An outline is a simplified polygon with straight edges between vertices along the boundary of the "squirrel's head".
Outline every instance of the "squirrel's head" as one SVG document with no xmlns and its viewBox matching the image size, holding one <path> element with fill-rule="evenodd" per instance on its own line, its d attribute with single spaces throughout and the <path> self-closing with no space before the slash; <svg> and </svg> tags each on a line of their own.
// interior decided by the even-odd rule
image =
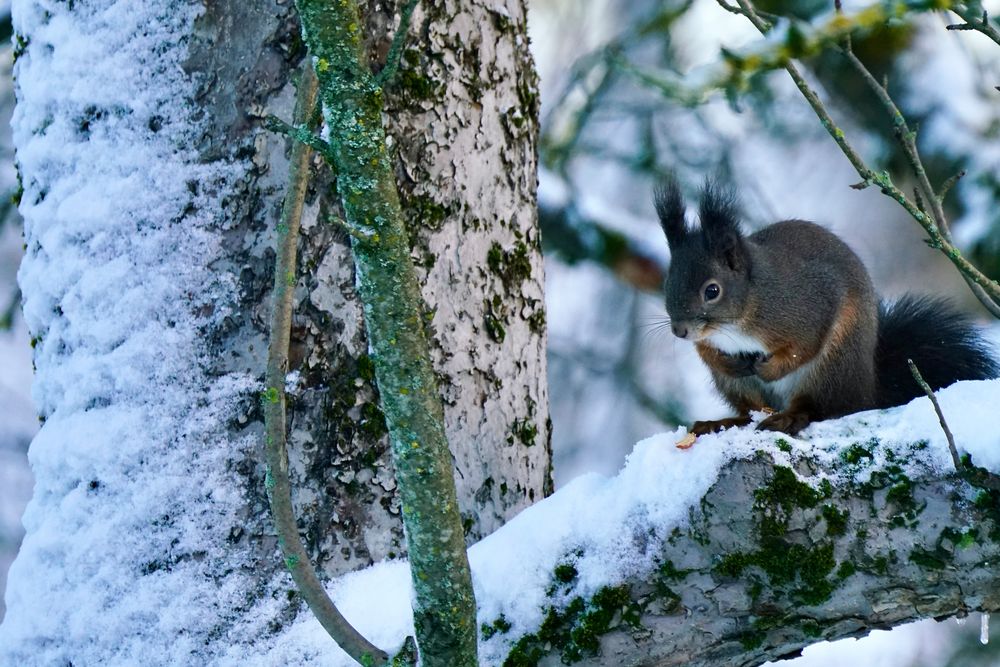
<svg viewBox="0 0 1000 667">
<path fill-rule="evenodd" d="M 700 228 L 689 228 L 685 218 L 685 206 L 676 180 L 670 177 L 655 192 L 655 205 L 671 251 L 671 260 L 665 285 L 666 305 L 674 334 L 682 338 L 697 341 L 710 334 L 721 325 L 738 322 L 744 314 L 750 278 L 750 257 L 739 225 L 735 190 L 709 181 L 703 188 L 699 210 Z"/>
</svg>

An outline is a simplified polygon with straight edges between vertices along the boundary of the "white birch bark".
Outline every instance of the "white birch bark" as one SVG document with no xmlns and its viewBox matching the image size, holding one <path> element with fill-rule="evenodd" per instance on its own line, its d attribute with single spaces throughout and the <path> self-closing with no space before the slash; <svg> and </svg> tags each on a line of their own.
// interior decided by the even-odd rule
<svg viewBox="0 0 1000 667">
<path fill-rule="evenodd" d="M 36 342 L 36 404 L 45 422 L 29 453 L 38 484 L 25 516 L 27 536 L 9 577 L 7 617 L 0 629 L 0 664 L 206 664 L 253 655 L 301 609 L 278 558 L 264 493 L 258 396 L 264 364 L 273 234 L 286 172 L 285 141 L 259 129 L 263 114 L 291 115 L 292 72 L 304 54 L 290 2 L 266 7 L 231 0 L 209 3 L 124 0 L 68 3 L 22 0 L 14 5 L 19 57 L 16 69 L 19 105 L 14 121 L 27 249 L 20 277 L 26 318 Z M 399 178 L 422 275 L 459 483 L 459 497 L 470 540 L 491 530 L 547 491 L 549 476 L 541 264 L 534 207 L 536 111 L 522 4 L 513 0 L 506 9 L 434 5 L 433 16 L 417 11 L 398 89 L 387 97 L 389 128 L 399 152 Z M 293 339 L 290 456 L 301 524 L 315 562 L 331 575 L 404 551 L 388 451 L 366 359 L 363 326 L 346 238 L 328 223 L 330 175 L 318 171 L 304 222 Z M 388 45 L 389 6 L 370 15 L 376 60 Z M 303 647 L 288 662 L 309 660 Z"/>
</svg>

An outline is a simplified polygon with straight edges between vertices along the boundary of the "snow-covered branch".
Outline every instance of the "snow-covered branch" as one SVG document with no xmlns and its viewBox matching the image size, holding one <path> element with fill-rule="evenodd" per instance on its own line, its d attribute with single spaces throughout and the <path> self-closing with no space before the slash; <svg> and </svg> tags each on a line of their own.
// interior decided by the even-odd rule
<svg viewBox="0 0 1000 667">
<path fill-rule="evenodd" d="M 527 511 L 469 550 L 479 607 L 481 661 L 483 665 L 584 664 L 623 665 L 751 665 L 794 654 L 815 640 L 854 636 L 917 619 L 1000 609 L 1000 582 L 990 564 L 1000 558 L 1000 494 L 958 478 L 930 402 L 924 397 L 900 409 L 864 413 L 811 426 L 799 440 L 742 428 L 702 438 L 687 452 L 673 446 L 681 433 L 657 435 L 639 444 L 618 476 L 608 479 L 595 475 L 582 477 Z M 341 580 L 333 594 L 349 618 L 387 647 L 400 643 L 408 631 L 405 562 L 381 565 Z M 999 437 L 981 419 L 1000 398 L 1000 381 L 962 383 L 939 393 L 943 409 L 953 425 L 960 449 L 991 470 L 1000 467 Z M 387 591 L 385 603 L 374 603 L 373 591 Z M 301 624 L 296 639 L 314 634 Z"/>
</svg>

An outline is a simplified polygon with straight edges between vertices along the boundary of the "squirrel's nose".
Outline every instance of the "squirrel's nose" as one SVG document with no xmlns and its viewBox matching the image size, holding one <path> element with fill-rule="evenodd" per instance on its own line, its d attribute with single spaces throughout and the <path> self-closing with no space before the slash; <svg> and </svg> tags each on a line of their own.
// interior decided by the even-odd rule
<svg viewBox="0 0 1000 667">
<path fill-rule="evenodd" d="M 685 324 L 681 323 L 672 323 L 671 326 L 674 335 L 678 337 L 683 339 L 687 337 L 688 333 L 688 328 Z"/>
</svg>

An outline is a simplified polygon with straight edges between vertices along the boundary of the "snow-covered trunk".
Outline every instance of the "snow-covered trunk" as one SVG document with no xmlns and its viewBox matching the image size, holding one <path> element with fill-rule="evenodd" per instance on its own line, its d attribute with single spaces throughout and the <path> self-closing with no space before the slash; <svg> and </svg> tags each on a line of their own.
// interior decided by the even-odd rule
<svg viewBox="0 0 1000 667">
<path fill-rule="evenodd" d="M 286 140 L 261 132 L 259 118 L 270 112 L 289 119 L 293 94 L 289 78 L 304 56 L 291 3 L 264 8 L 231 0 L 213 3 L 126 0 L 80 3 L 14 2 L 18 49 L 15 136 L 22 179 L 27 252 L 20 276 L 26 318 L 36 342 L 35 400 L 45 423 L 30 451 L 38 486 L 24 518 L 28 534 L 10 576 L 7 617 L 0 629 L 0 664 L 211 664 L 252 656 L 301 608 L 280 566 L 263 487 L 259 391 L 264 365 L 275 225 L 287 174 Z M 534 208 L 536 104 L 521 1 L 490 9 L 441 5 L 416 14 L 396 86 L 387 94 L 388 122 L 421 279 L 457 472 L 459 500 L 470 539 L 488 533 L 549 489 L 549 463 L 541 266 Z M 324 220 L 336 208 L 318 159 L 303 225 L 290 365 L 290 456 L 297 506 L 313 561 L 331 575 L 404 551 L 398 506 L 346 236 Z M 398 17 L 385 2 L 368 14 L 374 60 L 384 54 Z M 285 656 L 289 663 L 306 659 L 303 648 Z"/>
</svg>

